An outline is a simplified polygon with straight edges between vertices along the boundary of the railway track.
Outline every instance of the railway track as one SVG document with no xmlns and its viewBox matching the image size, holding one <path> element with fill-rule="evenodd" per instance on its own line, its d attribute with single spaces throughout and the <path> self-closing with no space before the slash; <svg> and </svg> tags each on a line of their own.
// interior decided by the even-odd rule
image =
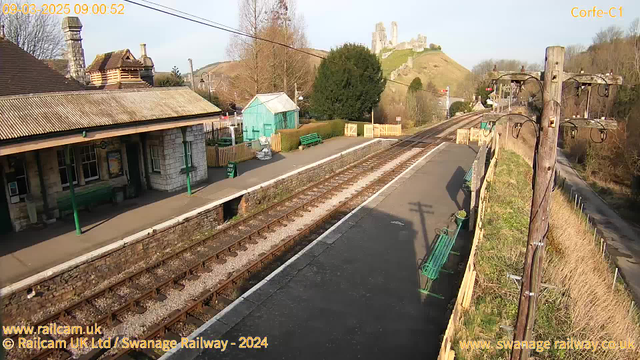
<svg viewBox="0 0 640 360">
<path fill-rule="evenodd" d="M 210 236 L 139 271 L 96 293 L 73 304 L 38 322 L 33 326 L 45 326 L 49 324 L 90 326 L 96 323 L 107 331 L 104 336 L 125 336 L 130 338 L 149 339 L 186 336 L 233 301 L 245 287 L 258 281 L 274 266 L 316 237 L 414 163 L 439 142 L 433 136 L 457 124 L 480 116 L 469 115 L 441 124 L 403 140 L 392 146 L 357 162 L 333 175 L 314 183 L 258 212 L 247 216 L 233 223 L 224 225 Z M 33 359 L 98 358 L 113 359 L 127 356 L 128 350 L 115 348 L 103 355 L 99 349 L 88 353 L 69 348 L 26 352 L 10 351 L 7 356 L 11 359 Z M 157 358 L 159 354 L 147 352 L 146 357 Z M 68 342 L 74 335 L 63 338 Z"/>
</svg>

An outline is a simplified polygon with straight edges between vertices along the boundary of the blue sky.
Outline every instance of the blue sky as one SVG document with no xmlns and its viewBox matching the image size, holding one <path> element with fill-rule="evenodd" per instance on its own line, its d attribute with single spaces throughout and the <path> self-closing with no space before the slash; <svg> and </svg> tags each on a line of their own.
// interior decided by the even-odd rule
<svg viewBox="0 0 640 360">
<path fill-rule="evenodd" d="M 427 36 L 427 41 L 441 45 L 445 53 L 469 69 L 478 62 L 490 58 L 513 58 L 525 61 L 542 63 L 545 47 L 551 45 L 590 44 L 593 36 L 598 30 L 614 24 L 626 29 L 633 19 L 640 16 L 640 0 L 595 1 L 573 0 L 539 0 L 535 1 L 501 0 L 487 1 L 469 0 L 427 1 L 399 0 L 297 0 L 298 13 L 304 16 L 309 41 L 312 47 L 327 50 L 347 42 L 361 43 L 370 46 L 372 32 L 376 22 L 384 22 L 389 33 L 391 20 L 398 23 L 399 41 L 406 41 L 420 33 Z M 126 3 L 123 15 L 83 15 L 79 16 L 84 25 L 83 40 L 87 65 L 92 61 L 96 54 L 129 47 L 135 56 L 139 56 L 139 44 L 144 42 L 156 66 L 156 71 L 168 71 L 176 64 L 184 74 L 188 69 L 187 57 L 193 59 L 195 69 L 209 63 L 228 59 L 226 52 L 229 34 Z M 155 0 L 155 2 L 235 27 L 238 22 L 238 0 Z M 573 18 L 571 8 L 590 9 L 594 6 L 607 10 L 612 7 L 622 7 L 622 18 Z M 71 4 L 92 2 L 71 0 Z M 102 3 L 119 3 L 120 0 Z"/>
</svg>

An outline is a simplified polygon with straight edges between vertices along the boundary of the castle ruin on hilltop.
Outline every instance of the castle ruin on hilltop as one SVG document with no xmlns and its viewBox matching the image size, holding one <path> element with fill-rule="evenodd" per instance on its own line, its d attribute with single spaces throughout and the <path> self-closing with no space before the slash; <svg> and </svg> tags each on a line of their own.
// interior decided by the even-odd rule
<svg viewBox="0 0 640 360">
<path fill-rule="evenodd" d="M 386 30 L 382 22 L 375 24 L 375 30 L 372 34 L 372 44 L 371 49 L 374 54 L 380 54 L 384 48 L 388 48 L 396 50 L 412 49 L 416 52 L 420 52 L 427 48 L 427 39 L 424 35 L 418 34 L 417 40 L 412 38 L 409 42 L 404 42 L 398 43 L 398 26 L 394 20 L 391 24 L 391 39 L 387 38 Z"/>
</svg>

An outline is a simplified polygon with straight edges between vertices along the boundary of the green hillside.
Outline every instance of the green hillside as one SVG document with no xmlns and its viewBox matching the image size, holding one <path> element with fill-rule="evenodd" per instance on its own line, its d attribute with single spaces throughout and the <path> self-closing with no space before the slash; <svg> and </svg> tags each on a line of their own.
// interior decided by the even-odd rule
<svg viewBox="0 0 640 360">
<path fill-rule="evenodd" d="M 384 75 L 387 76 L 395 69 L 399 67 L 406 62 L 409 56 L 414 55 L 413 68 L 399 75 L 395 80 L 404 83 L 409 84 L 416 77 L 420 77 L 422 83 L 426 85 L 430 81 L 434 83 L 438 89 L 443 89 L 450 85 L 451 96 L 457 96 L 457 86 L 470 71 L 456 62 L 441 51 L 435 50 L 415 53 L 410 49 L 395 52 L 385 59 L 381 59 Z M 397 90 L 393 93 L 406 93 L 406 87 L 402 90 L 403 86 L 392 83 L 388 83 L 387 90 L 392 89 Z"/>
</svg>

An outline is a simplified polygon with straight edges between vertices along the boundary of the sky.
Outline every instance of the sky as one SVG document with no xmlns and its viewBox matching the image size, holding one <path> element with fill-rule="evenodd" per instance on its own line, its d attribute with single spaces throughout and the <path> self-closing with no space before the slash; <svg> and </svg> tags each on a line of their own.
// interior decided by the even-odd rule
<svg viewBox="0 0 640 360">
<path fill-rule="evenodd" d="M 441 45 L 444 52 L 459 63 L 469 69 L 482 60 L 507 58 L 543 64 L 545 47 L 553 45 L 590 44 L 596 31 L 615 24 L 626 30 L 633 19 L 640 16 L 640 0 L 587 1 L 581 0 L 539 0 L 535 1 L 507 0 L 482 1 L 476 0 L 447 0 L 443 1 L 421 0 L 297 0 L 297 12 L 304 17 L 309 42 L 312 48 L 329 50 L 346 42 L 359 43 L 371 47 L 371 35 L 377 22 L 383 22 L 390 38 L 390 22 L 398 22 L 398 41 L 407 41 L 419 34 L 427 35 L 427 42 Z M 156 71 L 168 71 L 176 65 L 183 74 L 189 70 L 188 58 L 192 58 L 194 70 L 213 62 L 228 60 L 226 50 L 230 34 L 117 0 L 112 0 L 103 4 L 124 3 L 124 15 L 79 15 L 84 26 L 82 33 L 86 62 L 88 66 L 97 54 L 120 49 L 129 48 L 137 58 L 140 54 L 140 43 L 146 43 L 148 55 L 153 59 Z M 238 0 L 154 0 L 158 3 L 233 27 L 238 25 Z M 617 18 L 588 18 L 573 17 L 571 11 L 579 15 L 579 10 L 589 10 L 595 6 L 607 12 L 611 7 L 622 8 L 622 17 L 618 9 L 612 12 Z M 74 4 L 95 2 L 70 0 L 64 3 Z"/>
</svg>

